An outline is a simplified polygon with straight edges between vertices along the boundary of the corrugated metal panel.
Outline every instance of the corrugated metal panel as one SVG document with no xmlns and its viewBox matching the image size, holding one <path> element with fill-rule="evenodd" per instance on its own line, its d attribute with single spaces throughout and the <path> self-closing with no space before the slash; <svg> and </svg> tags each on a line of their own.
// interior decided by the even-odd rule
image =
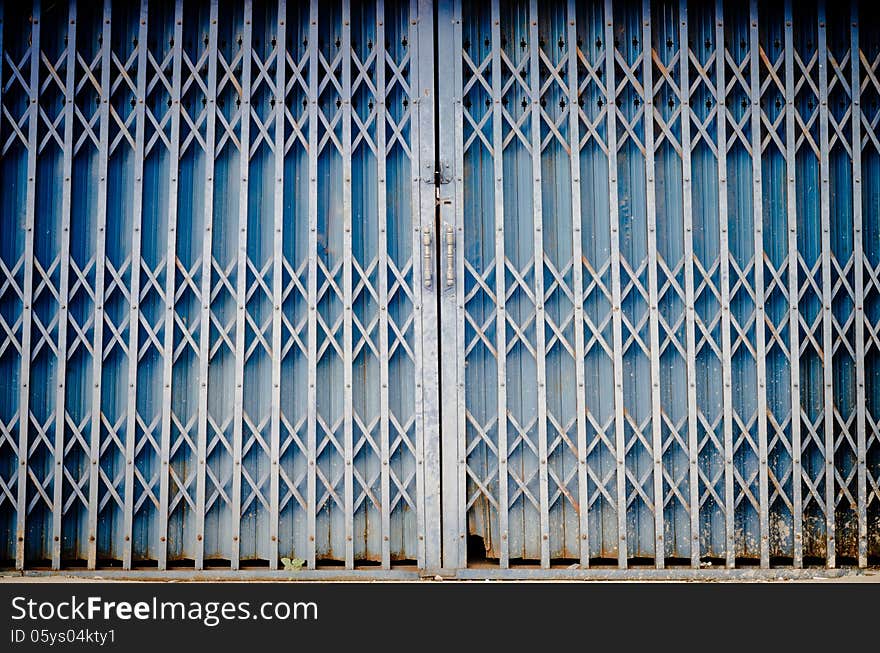
<svg viewBox="0 0 880 653">
<path fill-rule="evenodd" d="M 442 298 L 444 348 L 458 352 L 457 366 L 444 366 L 444 384 L 457 386 L 457 413 L 444 421 L 445 562 L 453 567 L 484 559 L 505 568 L 516 562 L 600 564 L 715 564 L 865 565 L 878 554 L 876 382 L 877 204 L 873 185 L 878 90 L 876 37 L 859 27 L 861 8 L 810 3 L 571 0 L 495 0 L 490 3 L 460 1 L 439 4 L 440 60 L 455 62 L 454 74 L 441 76 L 440 161 L 449 185 L 441 184 L 440 219 L 457 233 L 455 284 Z"/>
<path fill-rule="evenodd" d="M 362 3 L 109 1 L 4 5 L 2 88 L 2 286 L 2 448 L 0 454 L 2 558 L 23 566 L 120 563 L 124 569 L 141 563 L 239 566 L 253 560 L 277 568 L 281 557 L 302 557 L 307 564 L 372 562 L 386 568 L 399 561 L 439 566 L 439 545 L 425 535 L 440 518 L 422 484 L 438 456 L 426 457 L 422 374 L 436 379 L 436 364 L 423 355 L 422 293 L 421 226 L 433 224 L 432 12 L 430 4 L 390 0 Z"/>
<path fill-rule="evenodd" d="M 0 4 L 0 329 L 0 557 L 18 568 L 83 566 L 279 568 L 281 557 L 303 557 L 307 567 L 376 565 L 379 576 L 400 564 L 443 567 L 540 565 L 758 566 L 867 566 L 880 553 L 880 38 L 868 29 L 868 6 L 683 0 L 333 0 L 146 0 L 93 3 L 36 1 Z"/>
</svg>

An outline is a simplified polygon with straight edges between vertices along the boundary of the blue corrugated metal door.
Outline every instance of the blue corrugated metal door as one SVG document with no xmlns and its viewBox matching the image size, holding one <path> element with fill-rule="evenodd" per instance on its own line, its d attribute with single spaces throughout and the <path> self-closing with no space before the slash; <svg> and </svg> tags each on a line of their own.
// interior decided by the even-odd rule
<svg viewBox="0 0 880 653">
<path fill-rule="evenodd" d="M 880 553 L 878 307 L 878 41 L 858 3 L 640 1 L 584 0 L 459 0 L 438 3 L 439 88 L 440 235 L 449 249 L 440 308 L 443 356 L 443 431 L 444 563 L 451 567 L 537 565 L 742 566 L 865 565 Z"/>
<path fill-rule="evenodd" d="M 663 0 L 108 0 L 98 1 L 0 3 L 0 558 L 16 568 L 180 567 L 282 570 L 281 558 L 302 559 L 307 575 L 416 573 L 445 567 L 462 575 L 579 574 L 587 567 L 867 566 L 880 554 L 880 43 L 860 3 Z"/>
</svg>

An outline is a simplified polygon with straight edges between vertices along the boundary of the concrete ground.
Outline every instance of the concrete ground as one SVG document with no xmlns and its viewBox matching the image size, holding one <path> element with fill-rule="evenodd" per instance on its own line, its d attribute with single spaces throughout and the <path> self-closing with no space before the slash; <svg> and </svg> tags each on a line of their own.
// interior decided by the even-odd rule
<svg viewBox="0 0 880 653">
<path fill-rule="evenodd" d="M 629 578 L 613 574 L 576 577 L 548 578 L 479 578 L 475 573 L 466 578 L 439 575 L 422 577 L 410 576 L 384 579 L 376 576 L 321 577 L 321 572 L 284 574 L 276 573 L 255 574 L 246 572 L 239 575 L 235 572 L 213 573 L 148 572 L 100 571 L 53 572 L 47 571 L 0 571 L 0 583 L 55 583 L 136 582 L 167 583 L 224 581 L 269 582 L 506 582 L 601 582 L 624 583 L 634 581 L 688 583 L 748 582 L 767 583 L 880 583 L 880 568 L 837 570 L 812 569 L 798 570 L 786 569 L 772 570 L 768 573 L 755 570 L 735 570 L 729 575 L 721 569 L 708 573 L 697 572 L 676 574 L 672 569 L 663 575 L 637 571 Z"/>
</svg>

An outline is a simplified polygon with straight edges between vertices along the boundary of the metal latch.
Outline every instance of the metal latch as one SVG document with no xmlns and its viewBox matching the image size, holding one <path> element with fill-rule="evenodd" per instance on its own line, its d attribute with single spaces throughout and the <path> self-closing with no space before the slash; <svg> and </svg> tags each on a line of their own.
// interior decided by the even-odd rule
<svg viewBox="0 0 880 653">
<path fill-rule="evenodd" d="M 453 226 L 446 223 L 446 286 L 451 288 L 454 284 L 455 278 L 454 272 L 455 268 L 454 253 L 454 248 L 455 238 Z"/>
<path fill-rule="evenodd" d="M 423 229 L 422 243 L 423 241 L 423 270 L 424 284 L 426 288 L 430 288 L 432 285 L 432 258 L 431 254 L 432 246 L 431 247 L 432 241 L 431 228 L 426 225 Z"/>
</svg>

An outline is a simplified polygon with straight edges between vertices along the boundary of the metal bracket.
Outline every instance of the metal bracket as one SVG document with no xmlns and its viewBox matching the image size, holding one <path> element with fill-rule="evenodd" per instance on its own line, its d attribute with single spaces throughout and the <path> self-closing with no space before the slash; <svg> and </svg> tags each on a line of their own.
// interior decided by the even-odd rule
<svg viewBox="0 0 880 653">
<path fill-rule="evenodd" d="M 439 168 L 435 173 L 436 181 L 438 185 L 442 184 L 444 185 L 452 182 L 452 171 L 451 164 L 447 161 L 441 161 Z"/>
</svg>

